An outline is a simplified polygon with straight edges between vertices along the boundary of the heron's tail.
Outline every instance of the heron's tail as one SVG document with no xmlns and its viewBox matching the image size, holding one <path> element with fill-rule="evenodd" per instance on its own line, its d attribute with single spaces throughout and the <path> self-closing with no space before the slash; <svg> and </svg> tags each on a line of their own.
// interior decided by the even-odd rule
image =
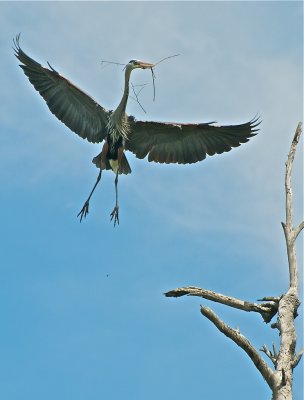
<svg viewBox="0 0 304 400">
<path fill-rule="evenodd" d="M 124 153 L 123 153 L 121 162 L 119 174 L 127 174 L 131 173 L 131 169 L 127 159 Z M 101 153 L 94 157 L 92 161 L 96 166 L 98 168 L 100 168 L 101 160 Z M 106 159 L 105 165 L 105 169 L 108 170 L 112 170 L 112 168 L 108 159 Z"/>
</svg>

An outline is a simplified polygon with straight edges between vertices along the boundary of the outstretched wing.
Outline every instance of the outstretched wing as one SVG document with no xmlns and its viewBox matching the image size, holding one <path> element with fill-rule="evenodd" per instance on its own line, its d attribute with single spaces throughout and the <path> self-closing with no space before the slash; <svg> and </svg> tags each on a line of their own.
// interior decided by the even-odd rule
<svg viewBox="0 0 304 400">
<path fill-rule="evenodd" d="M 197 162 L 205 159 L 207 155 L 211 156 L 215 154 L 219 154 L 230 151 L 233 147 L 237 147 L 248 141 L 250 137 L 254 136 L 258 130 L 259 120 L 256 118 L 244 124 L 236 125 L 218 126 L 213 123 L 191 124 L 185 124 L 136 121 L 133 117 L 129 117 L 130 131 L 129 138 L 126 144 L 126 149 L 134 153 L 137 158 L 142 159 L 148 155 L 148 161 L 152 161 L 160 163 L 171 163 L 188 164 Z"/>
<path fill-rule="evenodd" d="M 21 63 L 20 66 L 30 81 L 46 102 L 51 112 L 69 128 L 78 135 L 90 142 L 99 142 L 103 140 L 106 135 L 106 126 L 109 113 L 88 95 L 74 85 L 56 71 L 49 65 L 51 69 L 45 68 L 35 61 L 22 51 L 19 45 L 19 34 L 14 42 L 15 47 L 14 50 L 16 56 Z"/>
</svg>

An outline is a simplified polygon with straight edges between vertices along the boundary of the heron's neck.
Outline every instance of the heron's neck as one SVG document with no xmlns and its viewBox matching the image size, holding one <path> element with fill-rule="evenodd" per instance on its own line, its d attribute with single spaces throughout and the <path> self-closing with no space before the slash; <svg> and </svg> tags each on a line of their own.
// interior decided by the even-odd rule
<svg viewBox="0 0 304 400">
<path fill-rule="evenodd" d="M 114 118 L 120 119 L 125 113 L 127 103 L 129 94 L 129 83 L 131 72 L 133 70 L 126 68 L 125 73 L 125 81 L 124 92 L 121 100 L 118 106 L 114 112 L 113 115 Z"/>
</svg>

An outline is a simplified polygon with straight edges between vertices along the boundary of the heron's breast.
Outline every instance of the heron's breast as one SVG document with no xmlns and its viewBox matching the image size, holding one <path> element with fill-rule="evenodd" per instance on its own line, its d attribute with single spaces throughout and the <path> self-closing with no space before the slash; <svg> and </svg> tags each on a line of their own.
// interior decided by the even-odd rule
<svg viewBox="0 0 304 400">
<path fill-rule="evenodd" d="M 118 156 L 118 149 L 123 146 L 123 139 L 124 138 L 120 137 L 116 140 L 113 140 L 113 137 L 109 135 L 107 137 L 108 146 L 107 159 L 109 159 L 116 160 Z"/>
</svg>

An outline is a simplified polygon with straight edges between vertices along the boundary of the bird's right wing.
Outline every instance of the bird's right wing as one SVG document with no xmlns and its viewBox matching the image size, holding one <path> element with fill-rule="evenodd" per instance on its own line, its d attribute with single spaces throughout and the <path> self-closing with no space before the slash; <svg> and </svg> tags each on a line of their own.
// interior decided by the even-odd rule
<svg viewBox="0 0 304 400">
<path fill-rule="evenodd" d="M 146 121 L 136 121 L 133 117 L 129 117 L 130 133 L 125 145 L 126 149 L 134 153 L 137 158 L 142 159 L 148 155 L 148 161 L 163 163 L 191 164 L 205 159 L 207 155 L 211 156 L 215 154 L 219 154 L 230 151 L 232 148 L 237 147 L 246 142 L 257 133 L 259 122 L 256 118 L 244 124 L 220 126 L 213 123 L 187 124 L 154 122 Z"/>
<path fill-rule="evenodd" d="M 19 45 L 19 34 L 14 42 L 15 48 L 14 47 L 15 55 L 22 64 L 20 66 L 34 87 L 44 99 L 51 112 L 69 128 L 81 137 L 91 142 L 100 142 L 106 137 L 106 128 L 109 112 L 102 107 L 93 99 L 62 76 L 50 66 L 51 69 L 45 68 L 38 63 L 23 52 Z"/>
</svg>

